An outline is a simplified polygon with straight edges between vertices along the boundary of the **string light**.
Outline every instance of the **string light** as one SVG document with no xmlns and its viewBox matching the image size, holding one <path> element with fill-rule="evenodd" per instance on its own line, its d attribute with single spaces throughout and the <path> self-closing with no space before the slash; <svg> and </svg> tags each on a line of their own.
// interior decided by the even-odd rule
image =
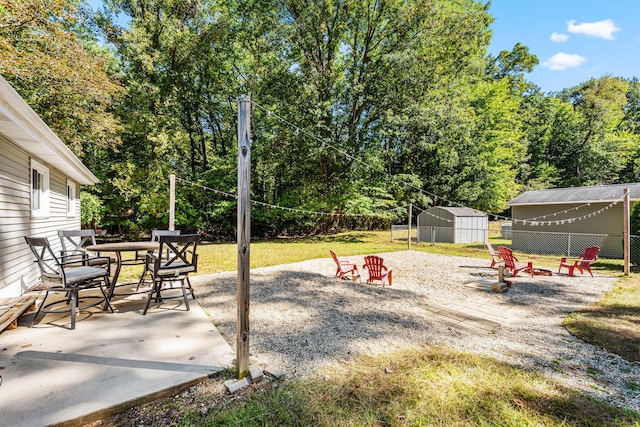
<svg viewBox="0 0 640 427">
<path fill-rule="evenodd" d="M 325 212 L 313 211 L 276 205 L 254 200 L 250 200 L 251 203 L 262 206 L 292 212 L 309 214 L 323 216 L 329 216 L 336 217 L 334 216 L 349 217 L 378 217 L 403 209 L 403 207 L 399 207 L 385 211 L 368 214 L 335 213 Z M 237 195 L 219 190 L 189 181 L 176 176 L 176 180 L 195 186 L 232 198 L 237 199 Z"/>
<path fill-rule="evenodd" d="M 297 134 L 302 133 L 314 140 L 321 143 L 322 148 L 328 147 L 344 155 L 346 160 L 351 160 L 364 166 L 367 171 L 371 168 L 369 164 L 353 156 L 341 149 L 301 128 L 251 99 L 252 103 L 258 108 L 265 111 L 269 117 L 273 116 L 282 122 L 293 128 Z M 493 214 L 494 220 L 503 220 L 518 223 L 544 226 L 546 221 L 537 221 L 539 220 L 562 213 L 567 214 L 567 210 L 557 212 L 536 217 L 521 220 L 504 216 Z M 405 181 L 399 180 L 402 184 L 430 197 L 436 204 L 440 200 L 443 205 L 463 207 L 468 207 L 463 204 L 449 200 L 429 191 L 425 190 Z M 560 221 L 547 221 L 546 225 L 563 225 L 565 222 L 570 223 L 595 216 L 602 213 L 618 203 L 625 196 L 622 196 L 604 208 L 583 216 L 567 219 Z M 335 214 L 297 210 L 298 212 L 312 213 L 320 215 L 341 215 L 366 216 L 366 214 Z M 586 203 L 568 210 L 577 210 L 581 208 L 592 205 L 590 203 Z M 427 212 L 428 214 L 444 221 L 454 222 L 450 220 Z M 291 208 L 284 208 L 271 205 L 273 207 L 283 209 L 293 209 Z M 490 216 L 489 213 L 481 211 L 486 215 Z M 253 202 L 255 203 L 262 204 L 262 202 Z M 397 208 L 391 211 L 397 210 L 401 208 Z"/>
<path fill-rule="evenodd" d="M 543 215 L 544 216 L 540 216 L 528 218 L 525 220 L 532 220 L 534 221 L 540 219 L 546 219 L 547 217 L 554 216 L 561 213 L 567 213 L 567 210 L 563 210 L 565 211 L 560 211 Z M 590 206 L 590 203 L 586 203 L 571 209 L 573 209 L 578 210 L 586 206 Z"/>
</svg>

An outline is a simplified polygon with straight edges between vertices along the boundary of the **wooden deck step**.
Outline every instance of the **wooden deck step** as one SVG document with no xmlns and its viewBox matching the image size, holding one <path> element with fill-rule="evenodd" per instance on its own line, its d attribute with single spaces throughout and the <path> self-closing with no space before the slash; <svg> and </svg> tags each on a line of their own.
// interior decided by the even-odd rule
<svg viewBox="0 0 640 427">
<path fill-rule="evenodd" d="M 17 318 L 31 307 L 33 306 L 38 296 L 38 293 L 29 293 L 18 297 L 4 298 L 0 298 L 0 332 L 6 329 L 14 329 L 17 325 Z"/>
</svg>

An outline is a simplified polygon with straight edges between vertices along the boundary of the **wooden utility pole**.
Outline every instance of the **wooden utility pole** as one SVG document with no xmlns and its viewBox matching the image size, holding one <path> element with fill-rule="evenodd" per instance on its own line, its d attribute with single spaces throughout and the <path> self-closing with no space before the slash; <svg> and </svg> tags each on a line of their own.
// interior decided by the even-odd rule
<svg viewBox="0 0 640 427">
<path fill-rule="evenodd" d="M 408 217 L 408 248 L 410 251 L 411 247 L 412 227 L 412 203 L 409 204 Z"/>
<path fill-rule="evenodd" d="M 169 174 L 170 182 L 170 199 L 169 220 L 169 230 L 175 230 L 175 174 Z"/>
<path fill-rule="evenodd" d="M 251 235 L 250 200 L 250 155 L 251 151 L 250 130 L 250 100 L 241 96 L 238 101 L 238 188 L 237 211 L 237 243 L 238 257 L 237 267 L 238 271 L 237 278 L 237 346 L 236 357 L 239 380 L 247 375 L 249 367 L 249 336 L 250 280 L 250 239 Z"/>
<path fill-rule="evenodd" d="M 630 273 L 630 206 L 629 189 L 625 187 L 624 191 L 623 206 L 623 211 L 624 219 L 623 217 L 624 230 L 623 234 L 624 270 L 624 274 L 628 276 Z"/>
</svg>

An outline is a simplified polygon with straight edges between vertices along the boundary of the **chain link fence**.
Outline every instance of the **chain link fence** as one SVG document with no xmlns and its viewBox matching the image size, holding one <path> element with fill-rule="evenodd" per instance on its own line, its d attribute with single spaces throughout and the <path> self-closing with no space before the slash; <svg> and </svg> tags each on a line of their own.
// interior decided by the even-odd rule
<svg viewBox="0 0 640 427">
<path fill-rule="evenodd" d="M 604 249 L 604 244 L 609 235 L 605 234 L 576 233 L 556 232 L 519 231 L 512 231 L 512 239 L 511 246 L 513 249 L 523 253 L 577 257 L 584 253 L 586 248 L 592 246 L 598 246 Z M 608 254 L 603 252 L 601 256 L 607 256 L 616 255 L 612 253 Z"/>
<path fill-rule="evenodd" d="M 404 225 L 391 225 L 391 243 L 395 240 L 404 241 L 408 241 L 410 235 L 413 242 L 419 241 L 418 232 L 416 227 L 412 225 L 410 232 L 408 224 Z"/>
<path fill-rule="evenodd" d="M 630 235 L 630 263 L 636 266 L 640 266 L 640 236 L 636 235 Z"/>
<path fill-rule="evenodd" d="M 508 246 L 519 252 L 531 254 L 551 255 L 576 257 L 582 254 L 588 246 L 598 246 L 602 248 L 600 256 L 619 259 L 623 258 L 622 246 L 623 235 L 584 233 L 525 231 L 513 230 L 509 228 L 490 228 L 486 230 L 468 230 L 451 227 L 421 226 L 421 227 L 412 226 L 410 234 L 413 242 L 424 242 L 434 245 L 438 243 L 460 243 L 465 244 L 472 243 L 483 244 L 485 240 L 489 239 L 498 244 Z M 392 225 L 391 230 L 391 241 L 407 241 L 409 234 L 409 225 Z M 631 236 L 631 244 L 630 261 L 635 265 L 640 265 L 640 236 Z"/>
</svg>

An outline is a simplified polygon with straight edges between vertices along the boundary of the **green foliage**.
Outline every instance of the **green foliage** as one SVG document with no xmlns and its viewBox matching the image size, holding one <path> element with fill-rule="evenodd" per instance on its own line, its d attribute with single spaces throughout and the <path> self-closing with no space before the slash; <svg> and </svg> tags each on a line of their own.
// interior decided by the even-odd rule
<svg viewBox="0 0 640 427">
<path fill-rule="evenodd" d="M 107 149 L 114 149 L 121 143 L 118 134 L 122 127 L 110 111 L 122 95 L 122 88 L 110 71 L 113 59 L 109 51 L 98 46 L 85 24 L 84 17 L 74 1 L 68 0 L 22 1 L 2 0 L 0 15 L 0 72 L 32 107 L 69 147 L 73 152 L 90 166 L 94 166 L 97 152 Z"/>
<path fill-rule="evenodd" d="M 80 199 L 81 205 L 81 224 L 83 228 L 95 228 L 101 225 L 102 218 L 104 211 L 104 207 L 102 202 L 98 196 L 82 190 Z"/>
<path fill-rule="evenodd" d="M 67 0 L 27 1 L 0 0 L 0 70 L 102 182 L 91 193 L 99 195 L 105 210 L 103 222 L 119 233 L 168 225 L 168 174 L 178 176 L 176 226 L 228 239 L 236 229 L 236 98 L 245 93 L 252 101 L 252 199 L 271 206 L 254 205 L 252 228 L 254 235 L 269 236 L 387 227 L 390 223 L 406 221 L 408 203 L 424 208 L 450 201 L 491 212 L 504 211 L 507 202 L 524 189 L 637 181 L 640 177 L 640 82 L 608 76 L 591 80 L 557 94 L 544 94 L 524 77 L 539 61 L 521 42 L 494 57 L 486 54 L 492 19 L 487 1 L 463 0 L 455 2 L 347 0 L 217 1 L 209 0 L 108 0 L 108 8 L 91 17 Z M 119 26 L 115 13 L 123 13 L 132 19 L 126 27 Z"/>
</svg>

